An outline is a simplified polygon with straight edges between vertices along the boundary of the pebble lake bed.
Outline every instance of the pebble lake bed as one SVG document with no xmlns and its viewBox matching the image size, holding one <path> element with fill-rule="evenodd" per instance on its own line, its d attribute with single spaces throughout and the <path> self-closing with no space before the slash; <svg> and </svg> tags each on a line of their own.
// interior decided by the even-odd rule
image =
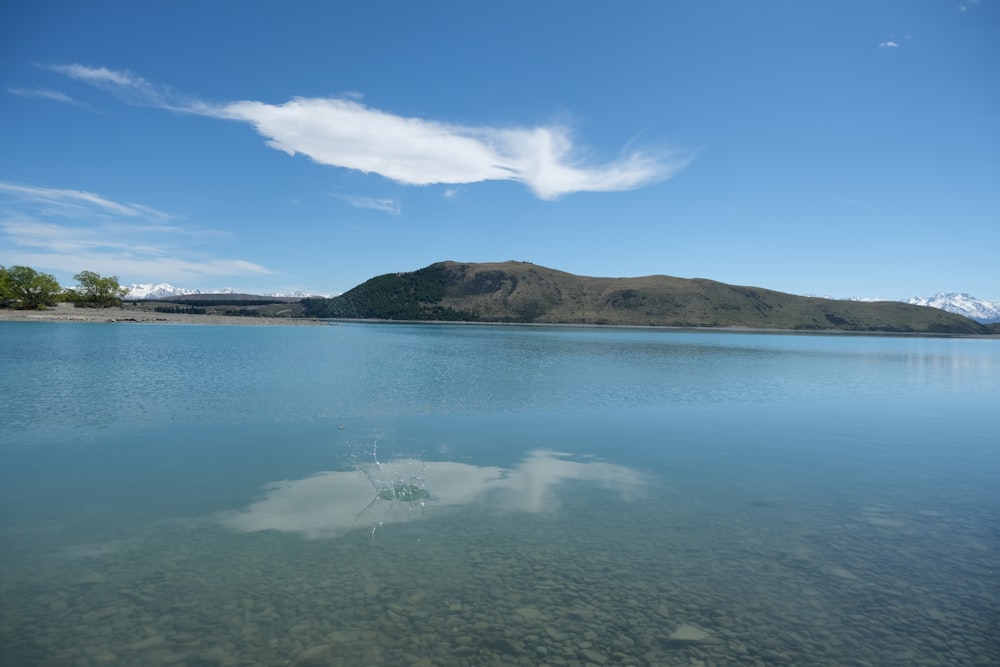
<svg viewBox="0 0 1000 667">
<path fill-rule="evenodd" d="M 367 529 L 341 541 L 293 541 L 281 534 L 235 537 L 209 527 L 164 529 L 137 544 L 105 545 L 90 553 L 63 554 L 6 584 L 5 609 L 17 609 L 17 618 L 4 618 L 3 638 L 8 664 L 85 665 L 396 665 L 552 664 L 719 665 L 986 665 L 995 664 L 996 650 L 989 618 L 980 614 L 996 602 L 983 587 L 952 588 L 950 577 L 913 565 L 928 555 L 911 537 L 919 525 L 943 523 L 940 517 L 912 516 L 910 532 L 873 526 L 864 515 L 840 529 L 842 543 L 831 543 L 820 531 L 792 536 L 761 535 L 735 517 L 716 516 L 712 526 L 672 511 L 658 521 L 632 527 L 600 515 L 584 534 L 567 534 L 552 522 L 483 516 L 370 536 Z M 945 548 L 940 569 L 969 569 L 972 575 L 986 576 L 977 560 L 949 560 Z M 961 526 L 946 532 L 962 537 Z M 635 530 L 652 537 L 637 540 Z"/>
<path fill-rule="evenodd" d="M 0 391 L 12 397 L 0 433 L 0 664 L 85 666 L 388 665 L 992 665 L 1000 663 L 1000 592 L 997 585 L 1000 454 L 993 415 L 1000 392 L 1000 352 L 993 341 L 629 330 L 360 324 L 331 327 L 126 327 L 100 324 L 0 322 Z"/>
</svg>

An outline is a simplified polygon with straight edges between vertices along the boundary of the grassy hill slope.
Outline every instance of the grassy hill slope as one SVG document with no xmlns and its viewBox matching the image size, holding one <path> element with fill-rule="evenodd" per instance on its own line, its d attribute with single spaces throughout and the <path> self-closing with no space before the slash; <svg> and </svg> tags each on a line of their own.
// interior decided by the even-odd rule
<svg viewBox="0 0 1000 667">
<path fill-rule="evenodd" d="M 361 318 L 381 319 L 712 327 L 742 327 L 805 330 L 830 330 L 978 334 L 991 333 L 990 328 L 968 319 L 941 310 L 895 302 L 856 302 L 797 296 L 755 287 L 736 286 L 704 279 L 685 279 L 660 275 L 635 278 L 598 278 L 578 276 L 528 263 L 510 261 L 499 263 L 473 263 L 439 262 L 414 272 L 380 275 L 335 298 L 303 300 L 306 317 Z"/>
</svg>

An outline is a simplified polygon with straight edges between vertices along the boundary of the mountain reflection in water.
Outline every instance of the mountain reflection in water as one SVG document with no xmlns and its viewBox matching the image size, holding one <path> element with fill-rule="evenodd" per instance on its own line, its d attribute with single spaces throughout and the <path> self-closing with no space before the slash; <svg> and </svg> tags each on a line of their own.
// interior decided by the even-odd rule
<svg viewBox="0 0 1000 667">
<path fill-rule="evenodd" d="M 510 468 L 474 465 L 450 461 L 422 461 L 415 459 L 394 459 L 360 471 L 327 471 L 303 479 L 278 481 L 265 486 L 261 497 L 244 509 L 221 515 L 222 524 L 241 532 L 272 530 L 301 533 L 309 539 L 337 537 L 355 528 L 424 519 L 429 515 L 415 509 L 433 508 L 433 512 L 481 503 L 497 510 L 532 513 L 555 512 L 559 506 L 557 487 L 565 481 L 587 482 L 616 493 L 625 501 L 639 498 L 645 483 L 643 475 L 629 468 L 596 460 L 570 460 L 570 455 L 546 450 L 534 450 L 523 461 Z M 409 494 L 390 501 L 384 488 L 421 488 L 426 494 Z M 420 495 L 420 502 L 409 501 L 409 495 Z"/>
</svg>

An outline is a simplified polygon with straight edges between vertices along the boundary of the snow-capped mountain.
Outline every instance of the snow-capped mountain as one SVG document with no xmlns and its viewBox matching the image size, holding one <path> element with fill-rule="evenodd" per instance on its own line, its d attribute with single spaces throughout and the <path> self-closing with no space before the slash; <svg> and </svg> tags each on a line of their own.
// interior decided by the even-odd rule
<svg viewBox="0 0 1000 667">
<path fill-rule="evenodd" d="M 989 323 L 1000 322 L 1000 302 L 980 299 L 964 293 L 939 293 L 930 298 L 919 297 L 913 297 L 905 300 L 906 303 L 917 305 L 933 307 L 964 316 L 984 324 Z"/>
<path fill-rule="evenodd" d="M 129 292 L 125 298 L 129 300 L 154 299 L 161 299 L 196 294 L 235 294 L 240 292 L 231 288 L 212 290 L 188 289 L 174 286 L 164 283 L 158 284 L 132 284 L 128 286 Z M 326 296 L 326 295 L 303 291 L 297 291 L 289 293 L 268 293 L 257 295 L 271 297 L 293 297 Z"/>
<path fill-rule="evenodd" d="M 129 293 L 126 298 L 135 300 L 144 299 L 155 299 L 204 293 L 202 291 L 176 287 L 165 283 L 159 284 L 132 284 L 128 286 Z M 232 290 L 218 292 L 221 293 L 231 293 Z"/>
</svg>

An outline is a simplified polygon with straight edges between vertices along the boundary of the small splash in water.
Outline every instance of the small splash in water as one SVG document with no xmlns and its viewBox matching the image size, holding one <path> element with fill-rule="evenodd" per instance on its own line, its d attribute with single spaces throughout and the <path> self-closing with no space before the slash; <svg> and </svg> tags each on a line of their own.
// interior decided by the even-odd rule
<svg viewBox="0 0 1000 667">
<path fill-rule="evenodd" d="M 399 481 L 393 483 L 391 487 L 382 489 L 377 492 L 377 498 L 390 501 L 413 502 L 430 499 L 430 493 L 423 488 L 409 483 Z"/>
<path fill-rule="evenodd" d="M 421 513 L 434 498 L 426 488 L 426 467 L 423 462 L 410 459 L 383 463 L 378 458 L 376 440 L 372 450 L 372 464 L 357 464 L 357 469 L 363 473 L 375 491 L 375 497 L 356 516 L 354 522 L 355 527 L 364 514 L 381 500 L 389 503 L 381 517 L 372 528 L 373 539 L 378 528 L 384 524 L 385 518 L 395 507 L 397 503 L 405 503 L 408 510 L 420 509 Z M 420 466 L 419 473 L 414 473 L 413 468 L 418 462 Z"/>
</svg>

